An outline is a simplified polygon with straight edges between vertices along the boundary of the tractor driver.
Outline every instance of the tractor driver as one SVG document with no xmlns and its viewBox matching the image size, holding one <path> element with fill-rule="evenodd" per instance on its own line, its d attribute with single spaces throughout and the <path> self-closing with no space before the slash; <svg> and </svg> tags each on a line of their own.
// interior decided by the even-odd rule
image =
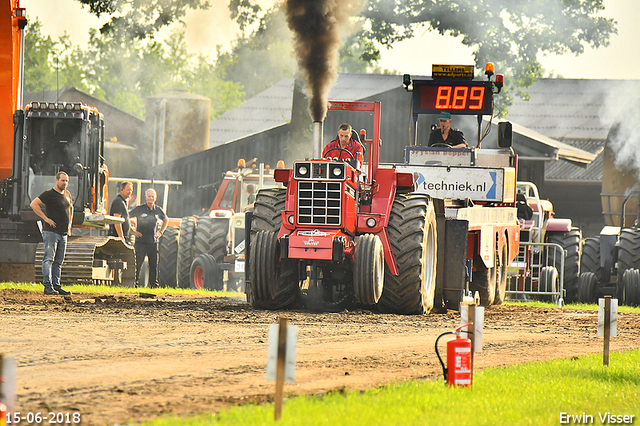
<svg viewBox="0 0 640 426">
<path fill-rule="evenodd" d="M 364 150 L 362 145 L 358 139 L 357 133 L 352 132 L 352 126 L 348 124 L 344 123 L 339 126 L 337 139 L 330 142 L 324 148 L 322 156 L 324 158 L 337 158 L 343 160 L 355 160 L 356 164 L 354 168 L 359 169 L 364 160 Z"/>
<path fill-rule="evenodd" d="M 440 127 L 432 130 L 428 142 L 428 146 L 448 146 L 452 148 L 463 148 L 468 147 L 462 131 L 451 128 L 451 114 L 448 112 L 442 112 L 438 118 Z"/>
</svg>

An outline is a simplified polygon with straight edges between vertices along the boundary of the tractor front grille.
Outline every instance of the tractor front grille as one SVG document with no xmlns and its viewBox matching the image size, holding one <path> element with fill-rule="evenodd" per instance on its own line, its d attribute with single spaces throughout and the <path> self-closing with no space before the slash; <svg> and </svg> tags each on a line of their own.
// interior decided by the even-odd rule
<svg viewBox="0 0 640 426">
<path fill-rule="evenodd" d="M 342 182 L 330 182 L 322 181 L 318 182 L 302 181 L 298 181 L 298 188 L 297 224 L 301 225 L 326 225 L 337 226 L 341 225 L 342 195 Z"/>
</svg>

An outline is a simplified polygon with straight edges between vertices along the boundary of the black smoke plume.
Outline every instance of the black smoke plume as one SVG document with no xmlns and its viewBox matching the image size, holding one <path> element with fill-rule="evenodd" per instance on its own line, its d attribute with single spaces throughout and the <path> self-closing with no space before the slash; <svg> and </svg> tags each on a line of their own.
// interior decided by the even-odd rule
<svg viewBox="0 0 640 426">
<path fill-rule="evenodd" d="M 323 121 L 326 114 L 329 91 L 337 76 L 338 50 L 341 44 L 340 31 L 341 26 L 346 26 L 351 15 L 360 4 L 360 0 L 285 0 L 288 25 L 294 34 L 294 50 L 296 54 L 299 68 L 306 78 L 307 84 L 306 89 L 310 98 L 309 110 L 313 121 Z"/>
</svg>

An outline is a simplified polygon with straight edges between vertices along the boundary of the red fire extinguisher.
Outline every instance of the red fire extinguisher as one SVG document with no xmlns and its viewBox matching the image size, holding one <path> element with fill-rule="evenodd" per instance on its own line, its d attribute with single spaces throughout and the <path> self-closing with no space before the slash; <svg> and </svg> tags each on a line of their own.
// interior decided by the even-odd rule
<svg viewBox="0 0 640 426">
<path fill-rule="evenodd" d="M 471 339 L 460 337 L 461 329 L 473 323 L 468 323 L 457 328 L 454 332 L 450 331 L 442 334 L 436 339 L 435 346 L 435 351 L 442 366 L 445 382 L 451 386 L 471 386 L 472 382 L 472 357 Z M 441 337 L 451 334 L 455 334 L 457 338 L 447 341 L 447 365 L 446 368 L 438 350 L 438 342 Z"/>
<path fill-rule="evenodd" d="M 0 426 L 5 426 L 6 424 L 6 420 L 7 406 L 1 402 L 0 403 Z"/>
</svg>

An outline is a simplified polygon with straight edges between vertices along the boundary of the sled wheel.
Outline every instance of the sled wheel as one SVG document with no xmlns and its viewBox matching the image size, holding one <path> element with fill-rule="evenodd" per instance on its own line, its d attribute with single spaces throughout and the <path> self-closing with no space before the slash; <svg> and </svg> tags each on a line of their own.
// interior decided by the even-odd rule
<svg viewBox="0 0 640 426">
<path fill-rule="evenodd" d="M 539 283 L 539 292 L 547 292 L 554 293 L 558 291 L 558 283 L 559 277 L 558 270 L 553 266 L 545 266 L 540 270 Z M 545 294 L 540 296 L 541 300 L 549 302 L 557 302 L 558 295 L 554 294 Z"/>
</svg>

